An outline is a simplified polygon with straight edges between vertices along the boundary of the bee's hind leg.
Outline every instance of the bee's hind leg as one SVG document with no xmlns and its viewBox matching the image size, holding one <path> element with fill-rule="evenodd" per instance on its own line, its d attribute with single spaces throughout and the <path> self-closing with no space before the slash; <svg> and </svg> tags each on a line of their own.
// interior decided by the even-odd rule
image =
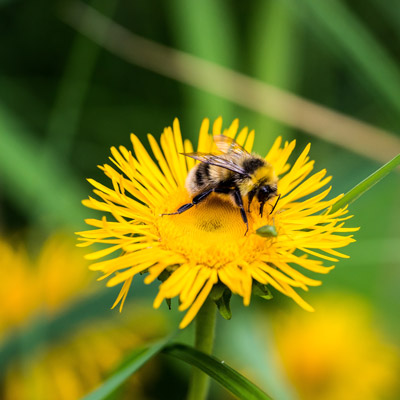
<svg viewBox="0 0 400 400">
<path fill-rule="evenodd" d="M 180 214 L 188 210 L 194 206 L 195 205 L 206 199 L 214 190 L 215 189 L 210 189 L 197 195 L 193 198 L 191 203 L 189 203 L 185 204 L 180 207 L 179 207 L 177 211 L 173 213 L 166 213 L 162 214 L 162 216 L 167 215 L 175 215 Z"/>
</svg>

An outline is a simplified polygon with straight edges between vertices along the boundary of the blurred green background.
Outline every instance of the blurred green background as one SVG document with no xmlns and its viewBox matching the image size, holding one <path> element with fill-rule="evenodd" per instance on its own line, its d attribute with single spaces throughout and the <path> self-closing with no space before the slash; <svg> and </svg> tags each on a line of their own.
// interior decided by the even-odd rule
<svg viewBox="0 0 400 400">
<path fill-rule="evenodd" d="M 91 193 L 85 177 L 108 183 L 96 166 L 107 161 L 110 146 L 129 145 L 129 134 L 133 132 L 145 141 L 148 131 L 157 137 L 178 116 L 184 137 L 195 141 L 202 119 L 222 116 L 227 127 L 234 118 L 240 118 L 240 124 L 256 130 L 255 151 L 264 155 L 277 135 L 298 141 L 298 150 L 308 142 L 312 142 L 311 155 L 318 169 L 326 168 L 333 177 L 333 195 L 347 191 L 399 152 L 400 80 L 400 9 L 391 0 L 339 1 L 258 0 L 251 2 L 216 0 L 127 1 L 101 0 L 86 2 L 1 0 L 0 5 L 0 230 L 3 240 L 16 248 L 25 247 L 31 261 L 40 255 L 48 237 L 61 230 L 73 239 L 73 232 L 86 228 L 82 220 L 97 214 L 83 207 L 80 202 Z M 400 178 L 397 170 L 351 206 L 351 226 L 360 226 L 356 242 L 344 251 L 352 257 L 340 262 L 319 288 L 312 288 L 306 299 L 310 302 L 329 292 L 341 300 L 344 292 L 362 299 L 372 314 L 371 328 L 378 329 L 384 341 L 398 349 L 400 334 L 400 254 L 398 250 L 400 243 Z M 37 309 L 21 324 L 3 323 L 0 338 L 1 397 L 10 398 L 10 379 L 21 379 L 35 387 L 36 378 L 26 379 L 35 359 L 85 326 L 99 322 L 109 328 L 136 317 L 135 304 L 148 304 L 145 313 L 149 319 L 160 318 L 150 307 L 158 286 L 145 287 L 138 278 L 128 297 L 134 311 L 120 314 L 109 310 L 116 293 L 99 282 L 88 291 L 80 288 L 58 311 L 48 315 Z M 255 302 L 245 311 L 239 300 L 233 303 L 233 321 L 220 321 L 216 354 L 240 370 L 241 365 L 250 365 L 260 373 L 253 376 L 264 390 L 283 399 L 303 398 L 287 379 L 273 380 L 277 369 L 273 359 L 260 357 L 259 347 L 274 348 L 274 342 L 266 322 L 272 313 L 290 307 L 290 300 L 277 298 L 270 303 Z M 153 377 L 136 393 L 137 398 L 166 398 L 164 388 L 173 399 L 184 398 L 187 378 L 184 367 L 165 358 L 158 362 Z M 163 321 L 153 334 L 137 332 L 141 339 L 157 337 L 176 326 L 176 321 L 181 317 L 175 307 L 171 312 L 161 311 Z M 10 281 L 2 294 L 9 299 L 8 291 L 24 290 L 25 284 Z M 6 276 L 15 264 L 11 256 L 2 258 L 1 269 Z M 252 329 L 242 329 L 246 326 L 263 326 L 262 340 L 255 340 Z M 110 371 L 103 371 L 97 382 L 82 385 L 81 394 L 88 391 Z M 369 398 L 398 398 L 399 390 L 390 388 L 385 396 Z M 211 399 L 227 396 L 214 385 Z M 190 341 L 190 328 L 181 339 Z M 10 372 L 16 365 L 21 367 L 16 375 Z M 387 368 L 398 368 L 398 359 Z M 29 398 L 44 398 L 32 392 Z M 155 381 L 159 390 L 151 389 Z M 64 398 L 73 398 L 73 391 Z"/>
</svg>

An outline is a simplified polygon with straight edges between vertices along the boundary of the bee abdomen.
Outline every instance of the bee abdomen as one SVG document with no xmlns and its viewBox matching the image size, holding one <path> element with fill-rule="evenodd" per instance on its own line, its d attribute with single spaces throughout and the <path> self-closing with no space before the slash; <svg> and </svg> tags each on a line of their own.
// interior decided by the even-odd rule
<svg viewBox="0 0 400 400">
<path fill-rule="evenodd" d="M 198 187 L 200 187 L 208 183 L 209 181 L 210 176 L 210 172 L 209 170 L 210 166 L 209 164 L 201 163 L 197 168 L 195 175 L 195 182 Z"/>
<path fill-rule="evenodd" d="M 204 163 L 200 163 L 190 170 L 186 180 L 186 187 L 190 194 L 195 194 L 202 190 L 209 185 L 210 181 L 210 173 L 209 169 L 210 165 Z"/>
<path fill-rule="evenodd" d="M 243 162 L 243 167 L 249 175 L 251 175 L 260 168 L 266 165 L 265 159 L 264 161 L 263 159 L 256 157 L 250 157 L 252 158 L 245 159 Z"/>
</svg>

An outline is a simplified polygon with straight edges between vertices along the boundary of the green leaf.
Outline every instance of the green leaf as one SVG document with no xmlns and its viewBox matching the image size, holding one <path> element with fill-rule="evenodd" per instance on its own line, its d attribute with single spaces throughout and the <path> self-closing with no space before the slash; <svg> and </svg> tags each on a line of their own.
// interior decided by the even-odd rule
<svg viewBox="0 0 400 400">
<path fill-rule="evenodd" d="M 189 346 L 181 344 L 175 344 L 165 347 L 162 352 L 185 362 L 200 369 L 240 399 L 247 400 L 271 400 L 271 398 L 259 388 L 242 375 L 227 365 L 222 361 L 212 356 L 207 355 Z"/>
<path fill-rule="evenodd" d="M 256 234 L 257 234 L 263 237 L 277 237 L 277 233 L 276 229 L 274 225 L 264 225 L 256 230 Z"/>
<path fill-rule="evenodd" d="M 395 168 L 400 164 L 400 154 L 399 154 L 368 177 L 364 180 L 358 184 L 348 192 L 337 202 L 333 206 L 331 212 L 332 213 L 355 201 L 363 194 L 368 190 L 391 172 Z"/>
<path fill-rule="evenodd" d="M 171 341 L 175 334 L 173 334 L 168 337 L 150 346 L 146 346 L 139 349 L 135 349 L 127 360 L 126 358 L 119 369 L 99 387 L 83 398 L 83 400 L 98 400 L 105 399 L 109 396 L 116 390 L 134 373 L 158 353 Z"/>
</svg>

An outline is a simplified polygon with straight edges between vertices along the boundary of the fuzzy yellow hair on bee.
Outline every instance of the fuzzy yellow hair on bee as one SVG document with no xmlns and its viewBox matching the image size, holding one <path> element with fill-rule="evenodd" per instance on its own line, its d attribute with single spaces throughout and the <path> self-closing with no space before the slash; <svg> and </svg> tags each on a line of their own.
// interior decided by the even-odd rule
<svg viewBox="0 0 400 400">
<path fill-rule="evenodd" d="M 270 199 L 277 196 L 277 186 L 278 180 L 271 165 L 259 155 L 248 152 L 233 139 L 223 135 L 214 136 L 214 141 L 221 154 L 203 153 L 196 152 L 190 153 L 181 153 L 185 156 L 193 158 L 201 162 L 190 170 L 186 180 L 186 188 L 192 197 L 192 201 L 179 207 L 177 211 L 166 215 L 181 214 L 207 198 L 212 192 L 228 195 L 232 203 L 239 208 L 242 218 L 248 230 L 248 219 L 243 203 L 243 198 L 248 197 L 248 212 L 250 212 L 250 205 L 255 197 L 258 201 L 260 206 L 259 211 L 262 217 L 265 203 Z M 276 202 L 271 211 L 275 208 Z"/>
</svg>

